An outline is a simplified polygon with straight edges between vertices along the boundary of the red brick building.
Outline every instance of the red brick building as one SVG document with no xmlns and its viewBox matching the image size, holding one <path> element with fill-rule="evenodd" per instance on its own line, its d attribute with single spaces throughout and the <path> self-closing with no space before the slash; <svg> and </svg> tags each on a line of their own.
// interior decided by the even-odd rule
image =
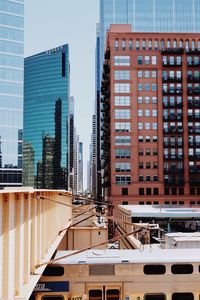
<svg viewBox="0 0 200 300">
<path fill-rule="evenodd" d="M 200 34 L 186 33 L 132 33 L 130 25 L 112 25 L 108 33 L 102 81 L 102 138 L 102 172 L 103 178 L 102 182 L 105 199 L 117 204 L 165 204 L 196 205 L 200 204 Z"/>
</svg>

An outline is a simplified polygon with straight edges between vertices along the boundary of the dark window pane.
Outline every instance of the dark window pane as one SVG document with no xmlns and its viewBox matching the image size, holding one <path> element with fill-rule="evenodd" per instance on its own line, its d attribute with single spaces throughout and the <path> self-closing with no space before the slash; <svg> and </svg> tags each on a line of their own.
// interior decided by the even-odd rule
<svg viewBox="0 0 200 300">
<path fill-rule="evenodd" d="M 165 300 L 166 298 L 164 294 L 147 294 L 149 295 L 145 295 L 145 300 Z"/>
<path fill-rule="evenodd" d="M 45 276 L 63 276 L 64 274 L 64 268 L 59 266 L 60 267 L 49 267 L 47 266 L 44 271 L 42 275 Z"/>
<path fill-rule="evenodd" d="M 166 269 L 164 265 L 145 265 L 144 268 L 144 272 L 146 275 L 150 275 L 163 274 L 166 272 Z"/>
<path fill-rule="evenodd" d="M 172 300 L 192 300 L 194 299 L 194 295 L 191 293 L 175 293 L 173 294 L 172 295 Z"/>
<path fill-rule="evenodd" d="M 110 289 L 106 291 L 106 300 L 119 300 L 119 296 L 120 294 L 118 289 L 111 289 L 113 290 Z"/>
<path fill-rule="evenodd" d="M 89 300 L 102 300 L 102 290 L 90 290 L 89 293 Z"/>
<path fill-rule="evenodd" d="M 175 274 L 189 274 L 193 273 L 193 266 L 190 264 L 178 264 L 176 265 L 172 265 L 171 270 L 172 273 Z"/>
</svg>

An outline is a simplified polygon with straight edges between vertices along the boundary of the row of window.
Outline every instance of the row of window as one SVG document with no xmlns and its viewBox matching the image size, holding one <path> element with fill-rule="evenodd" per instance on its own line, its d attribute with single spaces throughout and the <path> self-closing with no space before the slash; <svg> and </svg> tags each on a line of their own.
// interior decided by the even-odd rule
<svg viewBox="0 0 200 300">
<path fill-rule="evenodd" d="M 130 96 L 115 96 L 115 106 L 130 106 Z"/>
<path fill-rule="evenodd" d="M 141 182 L 145 181 L 148 182 L 152 181 L 150 182 L 156 181 L 157 183 L 158 179 L 158 175 L 154 175 L 152 176 L 148 175 L 144 176 L 143 175 L 139 175 L 138 180 Z"/>
<path fill-rule="evenodd" d="M 139 169 L 157 169 L 158 167 L 158 163 L 156 162 L 144 162 L 146 163 L 143 162 L 139 162 Z"/>
<path fill-rule="evenodd" d="M 175 93 L 179 94 L 177 93 L 182 93 L 182 84 L 180 83 L 164 83 L 163 86 L 163 93 Z"/>
<path fill-rule="evenodd" d="M 115 158 L 130 158 L 131 156 L 131 150 L 129 149 L 123 149 L 117 148 L 119 149 L 115 149 Z"/>
<path fill-rule="evenodd" d="M 157 84 L 155 83 L 150 84 L 148 83 L 142 84 L 144 83 L 138 83 L 137 90 L 140 91 L 157 91 Z"/>
<path fill-rule="evenodd" d="M 164 106 L 168 106 L 168 102 L 170 106 L 174 106 L 176 105 L 181 106 L 182 104 L 182 96 L 163 96 L 163 104 Z"/>
<path fill-rule="evenodd" d="M 162 58 L 163 66 L 167 65 L 171 65 L 171 66 L 175 65 L 180 66 L 182 65 L 182 57 L 180 56 L 163 56 Z"/>
<path fill-rule="evenodd" d="M 142 97 L 144 96 L 138 96 L 137 100 L 138 104 L 156 104 L 157 102 L 157 97 L 155 96 L 148 96 Z M 114 101 L 115 99 L 115 106 L 130 106 L 130 96 L 115 96 Z M 177 97 L 172 96 L 170 99 L 171 103 L 174 103 L 176 98 L 178 98 L 178 103 L 182 103 L 182 97 L 179 96 Z M 168 98 L 167 96 L 162 98 L 165 99 L 162 101 L 167 102 L 168 102 Z M 190 99 L 191 101 L 191 97 L 190 95 Z M 198 99 L 199 101 L 199 96 Z"/>
<path fill-rule="evenodd" d="M 138 130 L 157 130 L 158 126 L 157 122 L 150 122 L 152 123 L 148 122 L 143 123 L 145 122 L 138 122 Z"/>
<path fill-rule="evenodd" d="M 137 99 L 138 104 L 144 104 L 142 103 L 147 104 L 156 104 L 157 102 L 157 97 L 155 96 L 149 97 L 151 96 L 144 96 L 146 97 L 139 96 Z"/>
<path fill-rule="evenodd" d="M 130 172 L 131 170 L 131 163 L 127 162 L 118 162 L 120 163 L 115 163 L 115 171 L 118 172 Z"/>
<path fill-rule="evenodd" d="M 157 109 L 151 109 L 153 110 L 147 109 L 143 109 L 145 110 L 139 109 L 138 112 L 138 116 L 141 117 L 143 116 L 147 117 L 152 116 L 153 117 L 157 117 Z"/>
<path fill-rule="evenodd" d="M 139 195 L 146 195 L 144 194 L 149 195 L 159 195 L 159 189 L 157 188 L 145 188 L 147 189 L 143 188 L 139 188 Z M 150 202 L 148 201 L 148 203 L 152 203 Z M 150 205 L 152 204 L 148 204 L 146 205 Z"/>
<path fill-rule="evenodd" d="M 123 40 L 116 39 L 115 42 L 114 46 L 116 51 L 120 48 L 123 50 L 129 49 L 130 50 L 136 49 L 137 50 L 141 50 L 139 49 L 146 50 L 146 49 L 150 50 L 154 49 L 155 50 L 167 48 L 168 49 L 173 48 L 173 49 L 186 47 L 186 50 L 188 50 L 191 48 L 193 52 L 197 48 L 200 52 L 200 40 L 191 40 L 185 39 L 187 40 L 179 39 L 180 40 L 175 39 L 171 39 L 163 40 L 165 39 L 160 40 L 154 39 L 135 39 L 137 40 L 129 39 L 130 40 L 122 39 Z"/>
<path fill-rule="evenodd" d="M 164 80 L 170 79 L 174 80 L 172 79 L 176 79 L 178 80 L 182 78 L 182 72 L 180 70 L 176 71 L 171 71 L 173 70 L 167 71 L 166 70 L 162 72 L 162 76 Z"/>
<path fill-rule="evenodd" d="M 187 62 L 188 66 L 193 65 L 197 65 L 197 67 L 200 63 L 200 57 L 198 56 L 187 56 Z"/>
<path fill-rule="evenodd" d="M 138 142 L 146 142 L 144 143 L 149 142 L 157 142 L 158 141 L 158 137 L 156 136 L 140 136 L 142 135 L 138 136 Z"/>
<path fill-rule="evenodd" d="M 177 145 L 180 146 L 178 145 L 182 146 L 183 144 L 183 138 L 182 136 L 178 136 L 178 137 L 173 136 L 167 137 L 169 136 L 164 136 L 163 140 L 165 145 L 166 145 L 170 144 L 171 146 L 175 145 L 173 146 Z"/>
<path fill-rule="evenodd" d="M 152 155 L 155 156 L 159 153 L 158 152 L 156 148 L 152 149 L 148 148 L 146 149 L 139 149 L 138 154 L 140 156 L 144 156 L 144 155 L 148 156 Z"/>
<path fill-rule="evenodd" d="M 115 109 L 115 119 L 130 119 L 130 109 Z"/>
<path fill-rule="evenodd" d="M 128 70 L 115 70 L 114 73 L 114 79 L 117 80 L 130 80 L 130 71 Z"/>
<path fill-rule="evenodd" d="M 115 132 L 130 132 L 131 130 L 130 125 L 131 127 L 130 122 L 116 122 L 115 125 Z"/>
<path fill-rule="evenodd" d="M 156 65 L 157 63 L 157 56 L 153 56 L 145 55 L 146 56 L 139 55 L 141 56 L 137 56 L 137 63 L 140 65 L 144 64 L 145 65 L 151 65 L 149 64 L 153 65 Z"/>
<path fill-rule="evenodd" d="M 137 77 L 140 78 L 157 78 L 157 71 L 155 70 L 150 70 L 152 71 L 148 70 L 139 70 L 137 73 Z"/>
<path fill-rule="evenodd" d="M 130 84 L 128 83 L 115 83 L 114 88 L 115 93 L 130 93 Z"/>
</svg>

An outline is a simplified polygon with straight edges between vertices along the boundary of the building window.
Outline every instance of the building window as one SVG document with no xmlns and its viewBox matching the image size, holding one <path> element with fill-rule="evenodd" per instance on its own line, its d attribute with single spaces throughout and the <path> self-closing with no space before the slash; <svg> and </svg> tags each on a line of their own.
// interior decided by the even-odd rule
<svg viewBox="0 0 200 300">
<path fill-rule="evenodd" d="M 147 83 L 143 86 L 145 86 L 145 91 L 150 91 L 150 84 Z"/>
<path fill-rule="evenodd" d="M 151 176 L 150 175 L 146 175 L 146 181 L 151 181 Z"/>
<path fill-rule="evenodd" d="M 194 300 L 194 295 L 191 293 L 173 293 L 172 296 L 172 300 Z"/>
<path fill-rule="evenodd" d="M 118 122 L 116 123 L 115 124 L 115 132 L 130 132 L 130 122 Z"/>
<path fill-rule="evenodd" d="M 151 163 L 150 162 L 146 162 L 146 169 L 150 169 L 151 167 Z"/>
<path fill-rule="evenodd" d="M 157 117 L 157 109 L 153 109 L 152 111 L 152 115 L 153 117 Z"/>
<path fill-rule="evenodd" d="M 143 123 L 142 122 L 138 122 L 138 129 L 141 130 L 143 129 Z"/>
<path fill-rule="evenodd" d="M 143 156 L 143 149 L 139 149 L 138 154 L 140 155 L 138 156 Z"/>
<path fill-rule="evenodd" d="M 139 96 L 137 100 L 138 104 L 142 104 L 143 102 L 143 97 L 140 96 L 140 98 Z"/>
<path fill-rule="evenodd" d="M 139 83 L 138 86 L 138 91 L 142 91 L 142 87 L 143 87 L 142 83 Z"/>
<path fill-rule="evenodd" d="M 128 70 L 115 70 L 114 72 L 115 78 L 115 80 L 130 80 L 130 71 Z"/>
<path fill-rule="evenodd" d="M 156 91 L 157 89 L 157 84 L 152 84 L 152 91 Z"/>
<path fill-rule="evenodd" d="M 144 195 L 144 188 L 139 188 L 139 195 Z"/>
<path fill-rule="evenodd" d="M 146 130 L 150 130 L 150 123 L 148 122 L 145 123 L 145 128 Z"/>
<path fill-rule="evenodd" d="M 147 156 L 151 155 L 151 150 L 150 149 L 146 149 L 146 154 Z"/>
<path fill-rule="evenodd" d="M 143 142 L 144 139 L 143 136 L 138 136 L 138 142 Z"/>
<path fill-rule="evenodd" d="M 118 146 L 118 145 L 121 146 L 129 146 L 131 143 L 131 137 L 129 136 L 115 136 L 115 145 Z"/>
<path fill-rule="evenodd" d="M 140 44 L 139 40 L 136 40 L 136 50 L 139 50 L 140 48 Z"/>
<path fill-rule="evenodd" d="M 142 40 L 142 49 L 145 50 L 146 48 L 146 40 Z"/>
<path fill-rule="evenodd" d="M 152 50 L 152 40 L 148 40 L 148 46 L 149 50 Z"/>
<path fill-rule="evenodd" d="M 143 169 L 143 162 L 139 162 L 139 169 Z"/>
<path fill-rule="evenodd" d="M 159 189 L 157 188 L 153 188 L 153 194 L 155 195 L 159 195 Z"/>
<path fill-rule="evenodd" d="M 133 50 L 133 40 L 131 40 L 133 39 L 129 40 L 129 50 Z"/>
<path fill-rule="evenodd" d="M 142 65 L 143 62 L 142 57 L 143 56 L 138 56 L 137 59 L 138 64 L 141 65 Z"/>
<path fill-rule="evenodd" d="M 145 109 L 145 116 L 148 117 L 150 116 L 150 110 L 149 109 Z"/>
<path fill-rule="evenodd" d="M 120 162 L 119 163 L 115 163 L 115 171 L 118 172 L 130 172 L 131 170 L 131 164 L 126 162 L 127 163 Z"/>
<path fill-rule="evenodd" d="M 138 78 L 142 78 L 143 74 L 142 75 L 143 72 L 142 71 L 138 71 L 137 76 Z"/>
<path fill-rule="evenodd" d="M 153 142 L 157 142 L 158 141 L 158 137 L 157 136 L 153 136 Z"/>
<path fill-rule="evenodd" d="M 146 195 L 151 195 L 151 188 L 146 188 Z"/>
<path fill-rule="evenodd" d="M 157 78 L 157 71 L 152 71 L 152 78 Z"/>
<path fill-rule="evenodd" d="M 152 128 L 153 130 L 157 130 L 157 123 L 156 122 L 152 122 Z"/>
<path fill-rule="evenodd" d="M 145 96 L 145 103 L 148 104 L 150 103 L 150 97 L 149 96 Z"/>
<path fill-rule="evenodd" d="M 152 65 L 156 65 L 157 63 L 157 57 L 156 56 L 152 56 Z"/>
<path fill-rule="evenodd" d="M 154 175 L 153 177 L 153 181 L 158 181 L 158 175 Z"/>
<path fill-rule="evenodd" d="M 115 51 L 118 51 L 119 47 L 119 40 L 117 38 L 115 41 Z"/>
<path fill-rule="evenodd" d="M 130 56 L 114 56 L 114 65 L 117 66 L 130 66 Z"/>
<path fill-rule="evenodd" d="M 130 109 L 115 109 L 115 119 L 130 119 Z"/>
<path fill-rule="evenodd" d="M 150 71 L 145 71 L 145 78 L 149 78 L 150 76 Z"/>
<path fill-rule="evenodd" d="M 122 149 L 118 148 L 120 149 L 115 149 L 115 158 L 130 158 L 131 156 L 131 150 L 129 149 Z"/>
<path fill-rule="evenodd" d="M 124 38 L 122 41 L 122 50 L 126 50 L 126 40 Z"/>
<path fill-rule="evenodd" d="M 138 111 L 138 116 L 141 117 L 143 116 L 143 111 L 144 110 L 140 109 Z"/>
<path fill-rule="evenodd" d="M 143 175 L 141 175 L 140 174 L 139 179 L 140 182 L 144 180 L 143 177 Z"/>
<path fill-rule="evenodd" d="M 151 138 L 150 140 L 150 136 L 146 136 L 145 139 L 146 142 L 150 142 Z"/>
<path fill-rule="evenodd" d="M 131 183 L 131 176 L 125 175 L 121 176 L 117 175 L 116 177 L 115 175 L 116 185 L 130 185 Z"/>
<path fill-rule="evenodd" d="M 127 196 L 128 194 L 128 188 L 122 188 L 122 194 L 123 196 Z"/>
<path fill-rule="evenodd" d="M 115 96 L 115 105 L 118 106 L 130 106 L 130 96 Z"/>
<path fill-rule="evenodd" d="M 150 63 L 150 56 L 146 56 L 145 55 L 144 60 L 145 65 L 149 65 Z"/>
<path fill-rule="evenodd" d="M 116 83 L 115 86 L 115 93 L 130 93 L 130 84 L 128 83 Z"/>
</svg>

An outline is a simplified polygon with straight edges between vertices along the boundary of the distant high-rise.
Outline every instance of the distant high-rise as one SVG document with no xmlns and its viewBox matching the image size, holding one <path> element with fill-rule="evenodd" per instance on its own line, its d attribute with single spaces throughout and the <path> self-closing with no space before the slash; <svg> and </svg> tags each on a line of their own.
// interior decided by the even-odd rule
<svg viewBox="0 0 200 300">
<path fill-rule="evenodd" d="M 0 83 L 0 189 L 6 186 L 22 186 L 22 138 L 23 116 L 23 77 L 24 61 L 23 57 L 24 53 L 24 1 L 11 1 L 5 0 L 0 2 Z"/>
<path fill-rule="evenodd" d="M 34 166 L 35 186 L 42 184 L 43 188 L 67 188 L 68 162 L 68 115 L 69 81 L 69 60 L 68 45 L 64 45 L 35 55 L 25 59 L 25 82 L 24 105 L 24 141 L 30 143 L 34 151 Z M 51 168 L 49 162 L 47 167 L 51 169 L 52 176 L 52 182 L 48 179 L 44 179 L 44 170 L 46 170 L 45 163 L 47 162 L 45 154 L 51 150 L 52 160 Z"/>
<path fill-rule="evenodd" d="M 97 124 L 96 141 L 97 139 L 96 161 L 100 162 L 100 151 L 98 151 L 99 146 L 101 143 L 101 107 L 99 94 L 101 85 L 104 54 L 106 38 L 106 33 L 111 24 L 130 24 L 133 32 L 200 32 L 200 1 L 196 0 L 99 0 L 100 8 L 100 15 L 97 33 L 96 48 L 96 85 L 97 89 L 96 96 L 96 116 Z M 99 163 L 97 163 L 97 171 L 99 175 Z M 99 185 L 97 190 L 99 195 L 100 190 Z M 98 180 L 98 185 L 101 180 Z"/>
</svg>

